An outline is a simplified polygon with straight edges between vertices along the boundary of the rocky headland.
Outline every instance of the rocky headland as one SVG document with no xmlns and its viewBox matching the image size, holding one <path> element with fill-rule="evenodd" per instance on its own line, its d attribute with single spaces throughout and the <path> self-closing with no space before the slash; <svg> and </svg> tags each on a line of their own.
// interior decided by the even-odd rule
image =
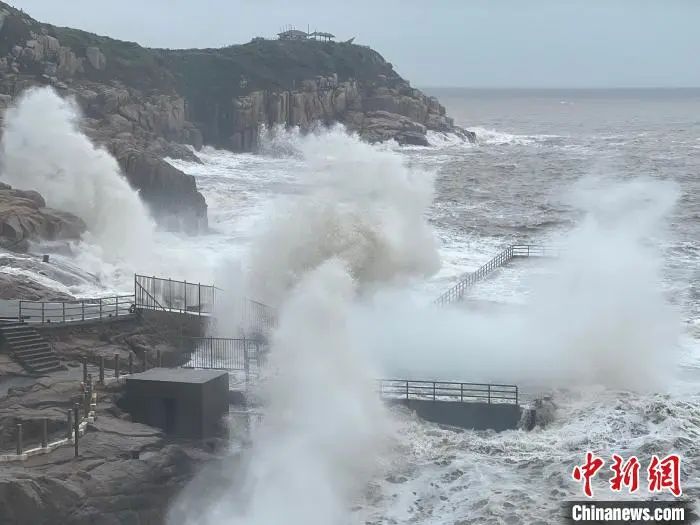
<svg viewBox="0 0 700 525">
<path fill-rule="evenodd" d="M 474 140 L 474 134 L 456 126 L 439 101 L 410 86 L 379 53 L 365 46 L 349 43 L 255 39 L 250 43 L 218 49 L 169 50 L 144 48 L 137 44 L 38 22 L 22 11 L 0 1 L 0 116 L 19 94 L 31 86 L 50 85 L 62 95 L 75 98 L 83 112 L 83 131 L 95 142 L 109 150 L 118 161 L 127 179 L 149 206 L 155 218 L 166 228 L 195 233 L 207 230 L 207 206 L 193 179 L 164 161 L 166 157 L 196 160 L 191 148 L 198 150 L 205 144 L 234 151 L 255 151 L 261 126 L 298 126 L 303 132 L 318 124 L 343 123 L 369 141 L 395 140 L 403 144 L 427 145 L 426 132 L 432 130 L 457 134 L 467 140 Z"/>
</svg>

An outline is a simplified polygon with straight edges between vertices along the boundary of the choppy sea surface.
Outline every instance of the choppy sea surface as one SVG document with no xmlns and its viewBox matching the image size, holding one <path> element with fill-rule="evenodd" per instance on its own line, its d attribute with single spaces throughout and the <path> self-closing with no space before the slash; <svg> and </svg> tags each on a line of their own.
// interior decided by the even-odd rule
<svg viewBox="0 0 700 525">
<path fill-rule="evenodd" d="M 669 218 L 669 231 L 657 247 L 663 258 L 662 284 L 668 301 L 680 308 L 683 325 L 679 355 L 669 351 L 669 359 L 679 363 L 673 378 L 657 391 L 641 393 L 595 386 L 550 391 L 558 408 L 553 422 L 532 432 L 469 432 L 441 428 L 399 412 L 398 454 L 387 459 L 384 475 L 374 481 L 368 495 L 353 515 L 358 522 L 443 524 L 482 523 L 561 523 L 561 501 L 583 497 L 580 486 L 571 479 L 571 470 L 590 449 L 610 461 L 610 454 L 637 455 L 645 466 L 652 453 L 661 456 L 674 452 L 681 454 L 684 494 L 692 500 L 700 496 L 700 353 L 697 346 L 700 333 L 700 131 L 700 90 L 526 91 L 433 90 L 457 122 L 477 132 L 478 144 L 466 145 L 448 136 L 431 134 L 431 147 L 392 148 L 404 156 L 407 163 L 436 173 L 435 198 L 428 217 L 440 239 L 441 271 L 415 288 L 430 298 L 450 286 L 463 273 L 477 268 L 510 243 L 550 243 L 575 226 L 582 212 L 570 203 L 571 188 L 582 179 L 599 177 L 620 182 L 645 178 L 676 183 L 681 195 Z M 209 204 L 211 223 L 241 247 L 249 240 L 254 224 L 272 197 L 298 192 L 296 171 L 304 167 L 286 156 L 241 155 L 205 150 L 201 155 L 204 165 L 175 164 L 196 176 Z M 502 305 L 525 302 L 525 273 L 541 271 L 536 264 L 514 264 L 471 291 L 470 298 Z M 600 499 L 622 498 L 607 489 L 607 473 L 596 485 Z M 650 496 L 644 488 L 636 497 Z M 600 255 L 615 258 L 615 252 Z"/>
<path fill-rule="evenodd" d="M 700 260 L 700 90 L 592 90 L 537 91 L 433 89 L 457 123 L 477 132 L 478 144 L 471 145 L 437 133 L 430 134 L 431 147 L 380 146 L 402 156 L 407 164 L 435 174 L 435 195 L 427 216 L 439 239 L 442 268 L 433 277 L 410 285 L 419 296 L 431 299 L 454 283 L 462 273 L 474 270 L 511 243 L 552 244 L 582 221 L 582 214 L 569 197 L 580 180 L 601 178 L 622 182 L 642 178 L 673 183 L 680 194 L 668 220 L 667 232 L 655 247 L 662 256 L 661 286 L 667 299 L 680 313 L 682 328 L 677 349 L 668 353 L 674 364 L 674 377 L 651 391 L 637 392 L 591 384 L 575 388 L 553 388 L 550 392 L 558 408 L 552 422 L 533 431 L 476 432 L 437 427 L 398 411 L 395 449 L 353 512 L 351 522 L 384 524 L 561 523 L 562 501 L 582 497 L 581 487 L 572 480 L 571 471 L 590 449 L 609 460 L 611 454 L 637 455 L 645 466 L 651 455 L 681 454 L 684 496 L 696 501 L 700 492 Z M 298 173 L 305 169 L 304 158 L 279 153 L 279 148 L 257 154 L 235 154 L 206 148 L 198 154 L 203 164 L 171 161 L 195 178 L 208 203 L 212 234 L 194 239 L 163 234 L 158 240 L 172 261 L 183 260 L 178 253 L 196 254 L 198 276 L 184 275 L 189 265 L 172 264 L 173 278 L 218 281 L 220 262 L 245 253 L 258 230 L 258 224 L 276 198 L 304 192 Z M 527 276 L 542 270 L 537 264 L 512 264 L 470 291 L 470 299 L 493 305 L 527 304 Z M 86 295 L 129 286 L 128 271 L 114 278 L 107 288 L 87 281 L 68 289 Z M 595 485 L 601 499 L 620 499 L 606 488 L 606 474 Z M 616 258 L 612 249 L 599 258 Z M 143 270 L 144 274 L 160 272 L 158 268 Z M 636 497 L 649 495 L 644 488 Z"/>
</svg>

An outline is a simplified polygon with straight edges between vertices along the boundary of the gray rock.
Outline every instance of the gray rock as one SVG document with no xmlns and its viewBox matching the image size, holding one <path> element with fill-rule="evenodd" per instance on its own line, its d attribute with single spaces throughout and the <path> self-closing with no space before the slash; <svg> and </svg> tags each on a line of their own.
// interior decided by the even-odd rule
<svg viewBox="0 0 700 525">
<path fill-rule="evenodd" d="M 101 71 L 106 68 L 107 60 L 105 56 L 98 47 L 87 47 L 86 52 L 86 56 L 89 64 L 95 69 Z"/>
<path fill-rule="evenodd" d="M 26 247 L 26 242 L 33 239 L 45 239 L 49 240 L 64 239 L 77 239 L 86 229 L 85 223 L 79 218 L 71 214 L 48 208 L 43 198 L 38 192 L 11 189 L 8 185 L 0 190 L 0 246 L 16 249 L 22 249 Z"/>
<path fill-rule="evenodd" d="M 364 139 L 370 142 L 380 142 L 394 139 L 400 144 L 404 144 L 428 146 L 429 144 L 426 137 L 426 127 L 408 118 L 398 114 L 384 111 L 368 112 L 364 117 L 360 134 Z"/>
</svg>

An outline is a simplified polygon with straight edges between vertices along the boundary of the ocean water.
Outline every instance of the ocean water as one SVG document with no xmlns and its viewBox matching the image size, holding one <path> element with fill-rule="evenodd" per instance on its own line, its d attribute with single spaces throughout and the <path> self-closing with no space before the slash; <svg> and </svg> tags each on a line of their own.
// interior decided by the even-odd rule
<svg viewBox="0 0 700 525">
<path fill-rule="evenodd" d="M 108 259 L 88 242 L 51 252 L 69 268 L 83 268 L 85 278 L 56 284 L 56 288 L 85 296 L 129 290 L 132 271 L 215 283 L 229 290 L 245 271 L 260 270 L 259 285 L 246 290 L 253 298 L 279 303 L 284 292 L 318 264 L 334 256 L 343 260 L 360 283 L 361 306 L 347 308 L 350 326 L 367 335 L 357 338 L 364 366 L 379 374 L 423 379 L 512 381 L 521 384 L 528 398 L 549 394 L 558 408 L 551 422 L 533 431 L 477 432 L 440 428 L 399 410 L 391 412 L 388 442 L 361 491 L 343 499 L 348 483 L 334 483 L 344 472 L 336 459 L 300 456 L 318 467 L 319 475 L 303 481 L 333 487 L 345 511 L 338 523 L 404 524 L 560 523 L 562 501 L 583 496 L 570 474 L 589 449 L 609 460 L 612 453 L 638 456 L 644 466 L 651 455 L 681 454 L 684 495 L 696 501 L 700 495 L 700 289 L 700 90 L 534 91 L 432 89 L 458 123 L 478 133 L 474 146 L 439 133 L 430 133 L 431 147 L 369 146 L 347 137 L 342 129 L 320 130 L 308 138 L 288 130 L 267 138 L 260 154 L 234 154 L 207 148 L 198 153 L 202 164 L 171 160 L 172 164 L 194 176 L 209 205 L 210 235 L 193 238 L 156 231 L 152 251 L 135 258 Z M 564 245 L 572 256 L 562 262 L 530 261 L 514 263 L 471 290 L 465 305 L 440 314 L 426 307 L 433 298 L 511 243 Z M 332 426 L 333 414 L 354 414 L 342 397 L 328 397 L 336 402 L 317 406 L 326 427 L 351 432 L 347 425 Z M 313 363 L 325 363 L 324 377 L 343 378 L 348 356 L 339 364 L 306 351 Z M 288 501 L 273 491 L 267 504 L 285 518 Z M 601 499 L 618 499 L 606 486 L 606 474 L 594 486 Z M 304 199 L 318 186 L 325 188 L 310 208 Z M 310 511 L 300 523 L 330 523 Z M 308 336 L 331 337 L 318 326 L 309 326 Z M 34 270 L 28 263 L 16 266 L 30 278 Z M 270 523 L 253 515 L 240 523 Z M 323 442 L 316 448 L 344 454 Z M 303 461 L 284 468 L 304 470 Z M 364 453 L 349 445 L 347 455 Z"/>
</svg>

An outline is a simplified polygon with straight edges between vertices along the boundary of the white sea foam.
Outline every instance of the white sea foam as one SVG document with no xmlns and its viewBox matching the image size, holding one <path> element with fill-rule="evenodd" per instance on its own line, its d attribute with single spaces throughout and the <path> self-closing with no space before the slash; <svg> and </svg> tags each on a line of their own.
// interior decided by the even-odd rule
<svg viewBox="0 0 700 525">
<path fill-rule="evenodd" d="M 534 134 L 530 135 L 509 133 L 497 130 L 480 127 L 470 127 L 470 130 L 475 132 L 478 144 L 503 146 L 504 145 L 517 145 L 521 146 L 534 145 L 544 142 L 550 139 L 558 138 L 561 136 L 548 134 Z"/>
<path fill-rule="evenodd" d="M 681 326 L 679 314 L 667 303 L 661 283 L 661 256 L 650 243 L 674 205 L 678 194 L 676 186 L 651 180 L 606 184 L 598 180 L 577 188 L 573 200 L 589 215 L 562 243 L 564 250 L 561 258 L 550 264 L 546 275 L 529 274 L 529 295 L 522 301 L 527 307 L 502 307 L 495 310 L 477 311 L 457 308 L 436 310 L 415 304 L 401 294 L 389 294 L 362 308 L 358 307 L 354 331 L 365 338 L 363 344 L 382 360 L 385 375 L 403 377 L 538 383 L 549 387 L 577 384 L 602 384 L 616 388 L 654 388 L 679 360 L 678 341 Z"/>
</svg>

